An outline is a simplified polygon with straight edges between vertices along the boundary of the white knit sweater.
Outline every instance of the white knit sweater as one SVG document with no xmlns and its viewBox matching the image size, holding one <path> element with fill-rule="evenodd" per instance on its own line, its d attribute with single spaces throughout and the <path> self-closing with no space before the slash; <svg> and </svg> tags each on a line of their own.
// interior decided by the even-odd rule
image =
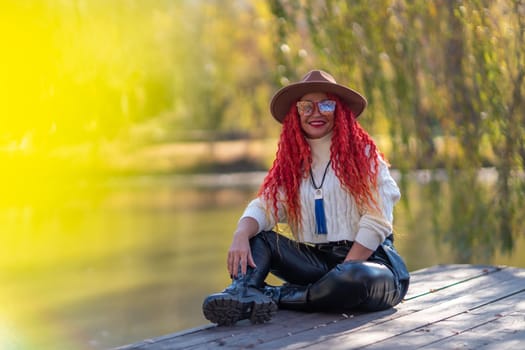
<svg viewBox="0 0 525 350">
<path fill-rule="evenodd" d="M 322 187 L 327 229 L 328 234 L 316 234 L 314 199 L 314 188 L 309 177 L 303 180 L 300 189 L 302 224 L 302 232 L 297 235 L 301 241 L 311 243 L 323 243 L 344 240 L 355 241 L 374 251 L 392 231 L 393 213 L 393 207 L 400 197 L 399 188 L 391 176 L 386 163 L 380 158 L 378 178 L 378 190 L 377 197 L 382 213 L 360 213 L 353 197 L 344 190 L 332 167 L 329 167 Z M 259 231 L 272 230 L 277 223 L 286 223 L 285 211 L 280 205 L 277 219 L 273 214 L 269 205 L 260 197 L 250 202 L 241 217 L 252 217 L 258 222 Z M 312 170 L 315 182 L 319 186 L 330 157 L 331 134 L 319 139 L 308 139 L 312 152 Z"/>
</svg>

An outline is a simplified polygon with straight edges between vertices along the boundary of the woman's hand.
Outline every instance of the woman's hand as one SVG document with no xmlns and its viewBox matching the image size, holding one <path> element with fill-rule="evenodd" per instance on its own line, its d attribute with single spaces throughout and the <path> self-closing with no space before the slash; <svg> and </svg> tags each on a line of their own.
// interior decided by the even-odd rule
<svg viewBox="0 0 525 350">
<path fill-rule="evenodd" d="M 256 266 L 252 256 L 249 242 L 251 238 L 257 234 L 258 230 L 258 224 L 256 220 L 250 217 L 245 217 L 240 220 L 236 230 L 234 234 L 232 242 L 228 252 L 227 263 L 227 267 L 230 274 L 233 278 L 238 276 L 239 270 L 240 265 L 242 275 L 246 274 L 248 264 L 251 268 L 255 268 Z"/>
<path fill-rule="evenodd" d="M 367 248 L 357 242 L 354 242 L 344 261 L 344 262 L 351 261 L 365 261 L 371 256 L 374 251 Z"/>
<path fill-rule="evenodd" d="M 235 234 L 231 245 L 228 252 L 228 258 L 227 262 L 229 274 L 233 277 L 237 277 L 239 270 L 240 265 L 240 271 L 242 275 L 246 274 L 247 269 L 247 265 L 253 268 L 257 267 L 256 266 L 252 256 L 249 242 L 249 238 L 241 234 L 239 235 Z"/>
</svg>

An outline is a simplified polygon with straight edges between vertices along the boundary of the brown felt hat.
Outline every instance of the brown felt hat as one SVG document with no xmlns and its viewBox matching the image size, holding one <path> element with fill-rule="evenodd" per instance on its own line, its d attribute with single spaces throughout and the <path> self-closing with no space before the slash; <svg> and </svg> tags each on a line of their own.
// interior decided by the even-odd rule
<svg viewBox="0 0 525 350">
<path fill-rule="evenodd" d="M 300 99 L 304 95 L 308 93 L 317 92 L 331 93 L 339 96 L 355 114 L 356 119 L 360 115 L 367 105 L 366 99 L 359 93 L 347 87 L 336 83 L 335 79 L 329 73 L 319 70 L 313 70 L 306 74 L 301 81 L 286 86 L 277 91 L 273 97 L 270 104 L 270 110 L 273 116 L 278 122 L 282 123 L 285 117 L 289 111 L 292 104 Z"/>
</svg>

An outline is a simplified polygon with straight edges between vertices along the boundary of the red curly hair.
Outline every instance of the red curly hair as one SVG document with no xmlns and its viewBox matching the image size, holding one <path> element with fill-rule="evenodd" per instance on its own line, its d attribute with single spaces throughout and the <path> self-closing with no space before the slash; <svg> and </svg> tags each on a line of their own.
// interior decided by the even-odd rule
<svg viewBox="0 0 525 350">
<path fill-rule="evenodd" d="M 328 97 L 336 101 L 336 108 L 334 112 L 334 125 L 330 153 L 331 165 L 345 190 L 352 195 L 360 209 L 364 210 L 373 206 L 378 207 L 373 192 L 377 188 L 378 156 L 384 157 L 379 153 L 375 143 L 367 132 L 360 126 L 351 110 L 341 100 L 338 96 L 329 94 Z M 275 160 L 259 191 L 259 195 L 272 205 L 271 209 L 276 218 L 278 210 L 278 203 L 282 200 L 289 226 L 296 237 L 301 225 L 301 206 L 299 194 L 299 189 L 302 181 L 309 176 L 309 172 L 312 162 L 311 150 L 300 125 L 300 119 L 294 102 L 284 120 Z"/>
</svg>

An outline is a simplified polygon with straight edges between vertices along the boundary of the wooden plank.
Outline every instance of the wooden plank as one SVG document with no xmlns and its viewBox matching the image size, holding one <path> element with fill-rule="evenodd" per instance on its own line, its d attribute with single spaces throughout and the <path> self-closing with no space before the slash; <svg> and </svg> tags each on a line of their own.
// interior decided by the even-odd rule
<svg viewBox="0 0 525 350">
<path fill-rule="evenodd" d="M 342 345 L 356 338 L 363 338 L 361 332 L 373 333 L 384 328 L 390 329 L 390 323 L 393 322 L 398 332 L 404 333 L 398 324 L 405 322 L 394 320 L 407 318 L 409 322 L 414 316 L 419 320 L 422 316 L 417 313 L 433 308 L 434 312 L 448 310 L 455 305 L 451 302 L 464 296 L 466 290 L 481 290 L 488 285 L 498 285 L 516 279 L 515 270 L 488 266 L 456 265 L 441 265 L 413 272 L 407 300 L 394 309 L 386 310 L 381 312 L 361 314 L 357 313 L 347 314 L 300 313 L 281 310 L 271 322 L 261 325 L 250 325 L 248 321 L 242 321 L 233 327 L 216 327 L 211 325 L 152 339 L 118 348 L 120 350 L 198 349 L 207 349 L 217 347 L 240 348 L 275 349 L 284 347 L 292 349 L 319 345 L 319 348 L 327 348 L 339 341 Z M 412 324 L 405 332 L 414 331 L 418 326 Z M 387 338 L 375 336 L 374 341 L 381 341 Z M 464 306 L 456 311 L 456 313 L 464 312 Z M 389 337 L 398 335 L 390 333 Z M 441 305 L 441 309 L 436 309 Z"/>
<path fill-rule="evenodd" d="M 253 325 L 247 320 L 241 321 L 232 327 L 217 327 L 214 325 L 195 329 L 194 331 L 178 333 L 141 342 L 117 348 L 123 350 L 157 349 L 155 344 L 160 343 L 171 346 L 170 349 L 187 349 L 195 346 L 215 344 L 223 344 L 237 338 L 243 338 L 249 335 L 250 339 L 258 337 L 276 332 L 280 333 L 287 332 L 287 329 L 293 330 L 296 324 L 306 325 L 306 327 L 314 327 L 319 324 L 328 323 L 338 319 L 344 319 L 345 317 L 339 314 L 309 313 L 296 312 L 281 310 L 271 322 L 263 324 Z"/>
<path fill-rule="evenodd" d="M 163 339 L 162 343 L 172 349 L 207 348 L 219 345 L 226 345 L 231 346 L 236 344 L 240 344 L 239 346 L 249 345 L 253 343 L 257 344 L 262 340 L 267 341 L 276 337 L 282 337 L 297 331 L 297 325 L 300 325 L 307 330 L 345 319 L 341 314 L 305 313 L 287 311 L 278 311 L 277 316 L 269 323 L 257 325 L 252 325 L 247 321 L 238 322 L 236 326 L 232 327 L 215 327 L 206 329 L 198 332 L 198 334 L 189 334 Z M 158 349 L 155 345 L 150 344 L 146 347 L 136 346 L 127 347 L 124 349 Z"/>
<path fill-rule="evenodd" d="M 457 283 L 462 283 L 471 279 L 477 278 L 487 274 L 497 272 L 505 267 L 478 265 L 465 265 L 459 264 L 457 265 L 437 265 L 429 268 L 416 271 L 411 274 L 411 284 L 406 296 L 405 297 L 405 301 L 422 296 L 440 289 L 447 288 Z"/>
<path fill-rule="evenodd" d="M 383 340 L 421 328 L 442 320 L 465 312 L 478 307 L 487 303 L 494 299 L 514 294 L 518 291 L 523 290 L 523 278 L 525 278 L 525 272 L 521 272 L 520 276 L 522 280 L 516 279 L 512 279 L 495 285 L 493 284 L 485 288 L 468 289 L 470 293 L 439 303 L 429 305 L 429 307 L 422 309 L 415 313 L 396 318 L 379 327 L 375 326 L 360 330 L 358 338 L 353 334 L 342 334 L 330 339 L 321 339 L 303 348 L 319 349 L 324 348 L 337 349 L 341 344 L 345 344 L 345 348 L 350 349 L 358 348 L 368 346 Z"/>
<path fill-rule="evenodd" d="M 238 337 L 230 339 L 224 344 L 231 348 L 242 349 L 255 347 L 259 349 L 266 349 L 268 343 L 270 349 L 274 349 L 274 344 L 280 344 L 284 342 L 287 347 L 290 343 L 294 343 L 298 339 L 304 339 L 306 335 L 313 331 L 317 331 L 324 334 L 337 331 L 340 327 L 333 326 L 344 323 L 343 329 L 347 329 L 348 325 L 351 324 L 355 327 L 366 324 L 381 317 L 394 314 L 396 311 L 391 309 L 376 313 L 367 313 L 352 317 L 342 317 L 335 321 L 333 316 L 325 322 L 305 323 L 296 323 L 284 329 L 282 322 L 277 328 L 263 334 L 256 332 L 249 331 L 244 337 Z M 198 346 L 198 349 L 207 349 L 206 344 L 202 348 Z M 310 314 L 315 316 L 320 314 Z"/>
<path fill-rule="evenodd" d="M 488 325 L 492 324 L 492 328 L 499 329 L 499 327 L 495 327 L 493 323 L 501 323 L 503 318 L 525 313 L 525 303 L 521 302 L 525 299 L 525 291 L 521 291 L 506 298 L 500 299 L 443 320 L 416 329 L 373 344 L 366 349 L 396 350 L 400 348 L 417 348 L 432 345 L 454 337 L 465 334 L 471 334 L 476 328 L 483 329 Z M 525 322 L 522 322 L 522 327 L 525 327 Z"/>
<path fill-rule="evenodd" d="M 275 349 L 285 346 L 289 349 L 308 348 L 316 349 L 331 348 L 336 348 L 342 343 L 346 349 L 358 348 L 416 329 L 430 323 L 435 322 L 442 318 L 463 312 L 471 308 L 478 306 L 480 302 L 485 302 L 495 295 L 512 294 L 516 289 L 515 271 L 509 270 L 500 270 L 499 272 L 467 281 L 462 285 L 456 284 L 447 289 L 442 289 L 419 299 L 415 299 L 405 303 L 393 315 L 374 319 L 368 319 L 372 314 L 361 315 L 355 320 L 364 321 L 357 324 L 350 324 L 343 322 L 331 325 L 325 329 L 313 329 L 308 332 L 299 335 L 297 342 L 290 338 L 263 344 L 257 348 L 264 349 Z M 465 290 L 471 290 L 478 294 L 476 299 L 471 298 L 472 294 L 465 295 Z"/>
<path fill-rule="evenodd" d="M 525 312 L 516 312 L 507 315 L 503 315 L 495 320 L 492 320 L 475 328 L 461 332 L 456 335 L 449 337 L 423 347 L 421 349 L 431 350 L 454 349 L 485 349 L 502 350 L 506 349 L 513 350 L 525 348 Z"/>
</svg>

